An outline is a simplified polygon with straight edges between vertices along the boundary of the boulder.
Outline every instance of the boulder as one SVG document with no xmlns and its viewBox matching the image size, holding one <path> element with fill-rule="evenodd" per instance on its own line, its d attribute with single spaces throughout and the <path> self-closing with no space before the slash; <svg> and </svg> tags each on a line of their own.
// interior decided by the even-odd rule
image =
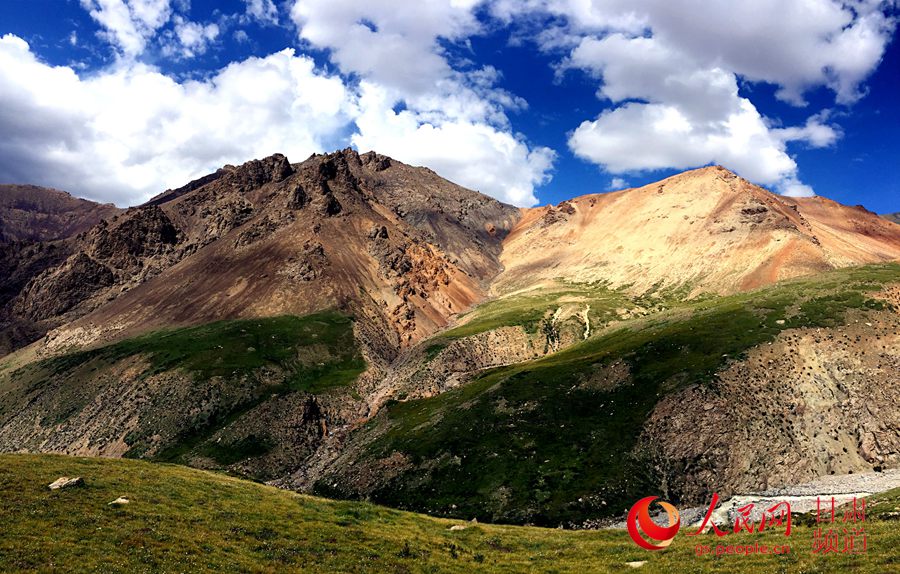
<svg viewBox="0 0 900 574">
<path fill-rule="evenodd" d="M 84 481 L 82 477 L 76 477 L 72 478 L 64 476 L 59 478 L 47 486 L 51 490 L 65 489 L 84 485 Z"/>
</svg>

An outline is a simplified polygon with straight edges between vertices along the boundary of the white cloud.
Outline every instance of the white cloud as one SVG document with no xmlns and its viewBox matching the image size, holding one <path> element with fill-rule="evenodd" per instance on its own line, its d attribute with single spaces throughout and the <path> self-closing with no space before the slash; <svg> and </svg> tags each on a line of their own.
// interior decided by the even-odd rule
<svg viewBox="0 0 900 574">
<path fill-rule="evenodd" d="M 613 191 L 625 189 L 627 188 L 629 184 L 625 179 L 618 177 L 612 177 L 607 188 L 608 191 Z"/>
<path fill-rule="evenodd" d="M 824 148 L 833 146 L 842 135 L 841 131 L 838 127 L 824 123 L 828 119 L 829 113 L 823 112 L 810 117 L 804 126 L 800 127 L 793 127 L 777 129 L 772 130 L 775 135 L 784 142 L 799 141 L 806 142 L 810 147 L 817 148 Z"/>
<path fill-rule="evenodd" d="M 506 112 L 528 107 L 524 100 L 496 87 L 500 74 L 491 66 L 475 68 L 467 61 L 454 61 L 445 46 L 481 33 L 483 26 L 474 13 L 481 0 L 427 0 L 404 4 L 400 10 L 394 0 L 373 0 L 364 3 L 351 0 L 304 0 L 295 2 L 290 15 L 298 27 L 300 38 L 317 48 L 327 50 L 331 60 L 344 74 L 360 78 L 360 115 L 355 119 L 358 130 L 351 140 L 361 149 L 374 149 L 406 162 L 428 166 L 447 178 L 516 205 L 535 205 L 534 188 L 547 181 L 556 153 L 545 147 L 530 147 L 523 137 L 513 133 Z"/>
<path fill-rule="evenodd" d="M 781 99 L 802 106 L 805 91 L 821 85 L 832 89 L 837 103 L 850 103 L 862 96 L 861 82 L 876 68 L 897 23 L 883 12 L 884 4 L 876 0 L 835 1 L 831 0 L 756 0 L 726 1 L 688 0 L 677 2 L 662 0 L 528 0 L 524 3 L 498 0 L 491 9 L 502 21 L 527 21 L 522 10 L 554 17 L 535 38 L 544 51 L 566 53 L 559 70 L 578 68 L 599 79 L 598 97 L 614 105 L 593 120 L 583 122 L 572 134 L 568 144 L 574 153 L 615 173 L 668 168 L 687 168 L 714 162 L 723 164 L 754 180 L 790 194 L 810 194 L 813 190 L 800 182 L 797 164 L 787 151 L 788 142 L 804 142 L 811 147 L 831 147 L 841 135 L 840 129 L 827 123 L 827 114 L 813 114 L 804 126 L 774 127 L 737 88 L 737 79 L 776 84 Z"/>
<path fill-rule="evenodd" d="M 115 45 L 123 56 L 131 58 L 141 54 L 149 41 L 163 25 L 167 23 L 172 13 L 170 0 L 81 0 L 81 5 L 90 12 L 91 17 L 104 29 L 101 33 L 111 44 Z"/>
<path fill-rule="evenodd" d="M 353 144 L 361 150 L 374 149 L 415 165 L 424 165 L 460 184 L 516 205 L 534 205 L 537 201 L 533 193 L 534 187 L 546 182 L 555 156 L 552 150 L 542 147 L 531 149 L 522 140 L 507 132 L 499 130 L 485 123 L 456 119 L 430 121 L 424 114 L 409 110 L 395 112 L 386 89 L 375 84 L 363 82 L 359 104 L 361 114 L 355 119 L 359 130 L 352 138 Z"/>
<path fill-rule="evenodd" d="M 294 159 L 346 145 L 348 139 L 361 150 L 373 149 L 410 163 L 428 166 L 449 179 L 518 205 L 534 205 L 534 188 L 548 180 L 555 154 L 551 149 L 531 146 L 512 131 L 505 111 L 525 109 L 526 102 L 496 87 L 500 72 L 489 66 L 458 71 L 440 46 L 441 39 L 459 39 L 478 30 L 473 2 L 426 2 L 400 11 L 385 1 L 370 4 L 311 2 L 292 11 L 306 40 L 329 52 L 343 75 L 326 76 L 315 68 L 312 60 L 288 50 L 263 58 L 234 63 L 207 81 L 178 82 L 131 57 L 123 57 L 109 69 L 81 79 L 71 68 L 52 68 L 39 62 L 19 38 L 5 37 L 2 56 L 11 63 L 0 71 L 0 104 L 34 119 L 39 108 L 41 121 L 20 122 L 0 114 L 0 130 L 17 133 L 19 137 L 1 144 L 0 179 L 31 181 L 130 205 L 224 164 L 281 152 Z M 180 14 L 166 16 L 172 27 L 131 43 L 115 40 L 125 56 L 137 56 L 157 36 L 164 56 L 183 58 L 201 54 L 222 32 L 217 26 L 188 21 Z M 32 103 L 39 92 L 70 93 L 68 100 L 45 105 Z M 22 85 L 2 77 L 13 62 L 30 81 Z M 248 4 L 248 11 L 267 15 L 266 5 Z M 43 129 L 44 122 L 63 129 Z M 109 23 L 109 30 L 125 29 Z M 342 42 L 348 35 L 357 41 Z"/>
<path fill-rule="evenodd" d="M 0 38 L 0 133 L 7 134 L 0 142 L 0 180 L 29 182 L 61 188 L 99 200 L 131 205 L 223 165 L 280 152 L 297 161 L 316 151 L 338 147 L 337 135 L 347 131 L 353 112 L 353 98 L 340 78 L 320 74 L 309 57 L 295 55 L 291 49 L 229 65 L 207 81 L 178 82 L 143 64 L 122 65 L 81 79 L 70 67 L 51 67 L 37 60 L 25 41 L 11 34 Z"/>
<path fill-rule="evenodd" d="M 473 35 L 482 28 L 474 13 L 478 0 L 424 0 L 404 3 L 401 8 L 395 0 L 371 0 L 364 2 L 353 0 L 297 0 L 291 10 L 291 17 L 298 27 L 300 37 L 317 47 L 330 50 L 330 58 L 343 72 L 358 74 L 405 94 L 419 94 L 432 90 L 435 83 L 453 74 L 438 41 L 439 38 L 454 41 Z"/>
<path fill-rule="evenodd" d="M 279 19 L 278 10 L 273 0 L 244 0 L 246 4 L 246 16 L 263 24 L 278 24 Z"/>
<path fill-rule="evenodd" d="M 190 58 L 204 53 L 207 49 L 217 38 L 220 32 L 219 26 L 214 23 L 205 24 L 189 21 L 178 14 L 173 17 L 174 28 L 167 41 L 162 44 L 162 54 L 168 57 L 175 56 L 183 58 Z"/>
<path fill-rule="evenodd" d="M 826 147 L 835 145 L 842 133 L 827 112 L 811 110 L 805 124 L 791 126 L 761 115 L 749 97 L 738 92 L 738 81 L 774 83 L 781 98 L 800 106 L 807 90 L 823 86 L 833 90 L 837 104 L 851 103 L 864 94 L 863 82 L 878 63 L 896 24 L 879 0 L 681 0 L 423 0 L 398 7 L 396 0 L 284 0 L 302 43 L 325 52 L 338 71 L 331 75 L 315 68 L 312 59 L 287 51 L 232 64 L 204 81 L 177 81 L 138 61 L 152 41 L 166 57 L 187 58 L 202 54 L 236 23 L 278 24 L 280 6 L 272 0 L 246 0 L 245 12 L 222 16 L 217 24 L 189 21 L 187 0 L 80 0 L 119 56 L 110 68 L 80 77 L 73 68 L 46 66 L 19 37 L 5 36 L 0 44 L 0 133 L 12 135 L 0 142 L 0 177 L 48 184 L 129 204 L 220 165 L 280 151 L 296 158 L 345 145 L 348 140 L 363 150 L 374 149 L 410 163 L 428 165 L 445 177 L 521 206 L 535 203 L 535 188 L 548 180 L 556 154 L 517 135 L 507 114 L 528 109 L 526 101 L 500 88 L 502 72 L 470 61 L 470 39 L 503 23 L 512 27 L 515 42 L 531 37 L 541 49 L 559 55 L 558 73 L 577 68 L 597 79 L 600 114 L 573 127 L 568 143 L 574 154 L 604 167 L 613 175 L 663 168 L 688 168 L 715 162 L 785 193 L 809 194 L 788 146 Z M 246 31 L 235 30 L 233 41 L 249 41 Z"/>
</svg>

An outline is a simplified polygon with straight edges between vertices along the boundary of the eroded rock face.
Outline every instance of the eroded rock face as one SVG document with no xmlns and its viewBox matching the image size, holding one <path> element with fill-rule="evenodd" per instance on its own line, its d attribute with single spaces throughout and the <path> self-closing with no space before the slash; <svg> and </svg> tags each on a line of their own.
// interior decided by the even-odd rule
<svg viewBox="0 0 900 574">
<path fill-rule="evenodd" d="M 91 240 L 89 249 L 94 258 L 106 262 L 114 268 L 124 270 L 139 265 L 140 259 L 164 253 L 172 248 L 178 241 L 178 231 L 163 210 L 156 206 L 139 207 L 125 213 L 128 215 L 121 224 L 112 226 L 100 224 Z"/>
<path fill-rule="evenodd" d="M 411 398 L 430 397 L 466 383 L 476 373 L 487 368 L 518 363 L 538 358 L 547 354 L 547 339 L 544 333 L 528 333 L 521 327 L 504 327 L 451 341 L 446 346 L 420 349 L 394 364 L 392 371 L 384 384 L 385 389 L 390 389 L 393 394 Z"/>
<path fill-rule="evenodd" d="M 66 313 L 93 296 L 99 290 L 112 285 L 115 279 L 112 270 L 84 253 L 77 253 L 71 257 L 60 267 L 48 270 L 38 276 L 29 283 L 14 304 L 14 312 L 35 321 L 39 321 Z"/>
<path fill-rule="evenodd" d="M 104 219 L 110 218 L 123 211 L 110 204 L 100 204 L 87 200 L 76 198 L 65 192 L 32 185 L 0 185 L 0 243 L 31 242 L 51 242 L 64 240 L 86 231 Z"/>
<path fill-rule="evenodd" d="M 436 331 L 452 316 L 481 298 L 490 278 L 499 271 L 500 240 L 518 216 L 516 209 L 447 182 L 429 170 L 409 167 L 374 153 L 361 155 L 350 149 L 314 157 L 294 166 L 281 154 L 236 166 L 228 166 L 177 189 L 167 191 L 144 205 L 116 215 L 72 240 L 67 252 L 31 274 L 11 296 L 17 303 L 0 322 L 6 340 L 29 341 L 81 317 L 50 338 L 55 341 L 82 340 L 81 334 L 94 333 L 103 338 L 103 325 L 116 325 L 109 337 L 123 336 L 172 323 L 202 322 L 248 314 L 303 314 L 325 308 L 339 308 L 359 314 L 366 333 L 380 334 L 381 340 L 367 342 L 382 361 L 390 360 L 400 348 Z M 366 237 L 372 227 L 384 228 L 387 237 Z M 47 296 L 57 290 L 65 296 L 58 304 L 51 304 Z M 85 254 L 62 268 L 62 261 L 73 253 Z M 39 272 L 41 284 L 24 289 L 24 283 L 36 281 Z M 74 276 L 83 284 L 76 290 L 71 283 Z"/>
<path fill-rule="evenodd" d="M 897 376 L 900 371 L 900 314 L 882 311 L 877 319 L 867 318 L 831 329 L 802 329 L 785 331 L 773 344 L 754 348 L 746 360 L 734 362 L 710 384 L 687 388 L 660 401 L 643 432 L 640 449 L 654 454 L 659 471 L 666 477 L 670 493 L 685 501 L 700 503 L 709 499 L 712 489 L 724 496 L 805 482 L 821 476 L 866 471 L 900 465 L 900 413 L 896 408 L 900 398 Z"/>
<path fill-rule="evenodd" d="M 262 160 L 252 160 L 237 168 L 228 169 L 227 165 L 225 169 L 231 172 L 223 179 L 240 192 L 248 192 L 258 188 L 268 183 L 283 181 L 293 173 L 293 169 L 287 158 L 281 154 L 276 154 Z"/>
<path fill-rule="evenodd" d="M 297 393 L 276 397 L 251 410 L 239 420 L 213 435 L 209 441 L 226 451 L 243 449 L 256 455 L 250 460 L 242 460 L 231 464 L 231 470 L 261 480 L 270 480 L 282 477 L 287 470 L 303 466 L 306 460 L 314 454 L 324 441 L 329 431 L 328 415 L 316 396 Z M 222 464 L 215 460 L 206 460 L 201 456 L 196 456 L 189 461 L 192 466 L 212 468 L 221 468 Z"/>
</svg>

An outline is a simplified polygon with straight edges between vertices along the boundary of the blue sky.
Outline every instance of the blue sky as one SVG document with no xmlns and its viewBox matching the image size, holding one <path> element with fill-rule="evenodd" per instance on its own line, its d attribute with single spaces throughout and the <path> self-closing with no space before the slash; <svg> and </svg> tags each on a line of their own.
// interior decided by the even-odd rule
<svg viewBox="0 0 900 574">
<path fill-rule="evenodd" d="M 717 162 L 772 190 L 797 195 L 815 193 L 882 213 L 900 211 L 900 186 L 898 182 L 900 50 L 895 41 L 896 6 L 875 0 L 729 1 L 430 0 L 413 4 L 391 0 L 4 0 L 0 12 L 0 180 L 46 184 L 95 199 L 131 205 L 221 166 L 281 151 L 297 162 L 312 153 L 347 147 L 372 148 L 406 162 L 428 166 L 452 180 L 519 205 L 554 203 L 577 195 L 641 185 L 689 168 Z"/>
</svg>

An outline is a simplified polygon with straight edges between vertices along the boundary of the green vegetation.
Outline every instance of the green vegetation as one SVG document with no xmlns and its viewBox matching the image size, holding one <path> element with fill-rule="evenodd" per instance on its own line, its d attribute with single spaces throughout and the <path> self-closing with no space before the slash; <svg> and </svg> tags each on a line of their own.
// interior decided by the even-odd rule
<svg viewBox="0 0 900 574">
<path fill-rule="evenodd" d="M 207 442 L 199 448 L 199 454 L 211 458 L 220 464 L 227 466 L 249 458 L 257 457 L 268 453 L 274 446 L 268 438 L 251 435 L 233 443 L 224 445 L 220 443 Z"/>
<path fill-rule="evenodd" d="M 191 327 L 158 331 L 97 348 L 36 362 L 0 377 L 0 416 L 18 408 L 37 394 L 45 398 L 42 425 L 48 427 L 67 423 L 113 385 L 127 387 L 121 380 L 121 369 L 139 369 L 138 381 L 162 374 L 176 375 L 152 386 L 139 407 L 124 401 L 120 408 L 139 408 L 140 424 L 125 437 L 129 457 L 146 457 L 155 435 L 164 437 L 164 447 L 152 457 L 161 461 L 186 462 L 193 451 L 225 465 L 265 454 L 274 446 L 266 437 L 249 437 L 232 443 L 204 444 L 210 437 L 271 397 L 299 392 L 316 394 L 338 390 L 353 382 L 366 366 L 355 341 L 351 319 L 336 312 L 324 312 L 302 317 L 290 316 L 224 321 Z"/>
<path fill-rule="evenodd" d="M 900 532 L 896 527 L 896 509 L 900 507 L 900 490 L 869 499 L 865 527 L 868 549 L 865 554 L 813 554 L 810 549 L 814 528 L 795 518 L 791 537 L 785 537 L 780 529 L 719 539 L 712 536 L 693 538 L 680 533 L 668 549 L 655 553 L 639 549 L 624 531 L 576 531 L 467 523 L 463 530 L 449 530 L 453 522 L 357 502 L 337 502 L 296 494 L 224 476 L 177 466 L 125 460 L 73 458 L 49 455 L 1 455 L 0 468 L 0 570 L 6 574 L 23 572 L 112 573 L 153 572 L 355 573 L 482 572 L 614 573 L 631 571 L 627 562 L 647 561 L 639 571 L 681 574 L 698 572 L 729 573 L 734 571 L 880 574 L 897 570 Z M 720 556 L 694 556 L 696 543 L 791 545 L 788 555 Z M 46 486 L 60 476 L 82 476 L 85 486 L 50 492 Z M 109 502 L 124 495 L 131 503 L 112 507 Z"/>
<path fill-rule="evenodd" d="M 655 476 L 653 463 L 632 450 L 648 415 L 663 396 L 691 384 L 707 384 L 728 361 L 741 358 L 749 349 L 774 339 L 784 328 L 823 327 L 841 323 L 848 309 L 870 310 L 885 306 L 865 295 L 882 283 L 900 280 L 900 265 L 890 264 L 838 271 L 817 277 L 784 283 L 754 292 L 692 302 L 680 308 L 638 319 L 615 331 L 582 342 L 540 360 L 492 370 L 463 387 L 431 398 L 392 404 L 360 433 L 376 433 L 364 457 L 371 461 L 402 452 L 413 464 L 370 495 L 375 501 L 401 508 L 448 516 L 552 526 L 619 514 L 644 493 L 656 491 L 662 477 Z M 346 498 L 359 495 L 335 477 L 326 477 L 316 485 L 318 494 Z M 618 362 L 627 364 L 627 379 L 616 385 L 591 384 L 597 375 Z"/>
<path fill-rule="evenodd" d="M 581 311 L 589 306 L 588 318 L 595 327 L 616 318 L 616 309 L 633 309 L 638 302 L 649 306 L 664 305 L 664 299 L 650 296 L 639 301 L 627 295 L 621 290 L 613 290 L 601 284 L 558 282 L 542 286 L 538 289 L 502 296 L 484 303 L 463 316 L 461 324 L 440 334 L 439 339 L 452 339 L 465 337 L 507 326 L 523 326 L 527 332 L 534 333 L 539 330 L 544 319 L 561 307 L 567 307 Z M 578 327 L 583 331 L 583 321 L 576 320 Z"/>
<path fill-rule="evenodd" d="M 274 366 L 289 374 L 284 382 L 285 390 L 301 390 L 314 393 L 351 382 L 366 366 L 356 348 L 350 319 L 334 312 L 325 312 L 303 317 L 287 316 L 269 318 L 220 321 L 193 327 L 157 331 L 97 349 L 79 352 L 43 361 L 37 365 L 59 373 L 69 371 L 89 361 L 101 359 L 110 363 L 138 356 L 144 356 L 150 365 L 143 376 L 179 369 L 192 373 L 196 380 L 207 380 L 213 377 L 233 377 L 253 372 L 263 367 Z M 298 347 L 315 347 L 319 353 L 308 353 L 309 357 L 298 356 Z"/>
</svg>

